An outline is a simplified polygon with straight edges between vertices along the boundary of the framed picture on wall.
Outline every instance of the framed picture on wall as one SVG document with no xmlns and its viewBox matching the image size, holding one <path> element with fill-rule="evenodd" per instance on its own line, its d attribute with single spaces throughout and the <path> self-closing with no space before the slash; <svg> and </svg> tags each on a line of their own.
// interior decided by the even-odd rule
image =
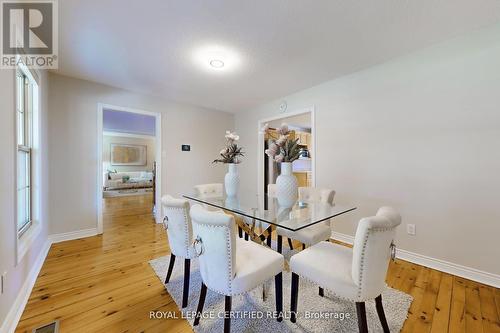
<svg viewBox="0 0 500 333">
<path fill-rule="evenodd" d="M 120 166 L 143 166 L 147 165 L 147 146 L 143 145 L 119 144 L 115 144 L 111 143 L 111 165 Z"/>
</svg>

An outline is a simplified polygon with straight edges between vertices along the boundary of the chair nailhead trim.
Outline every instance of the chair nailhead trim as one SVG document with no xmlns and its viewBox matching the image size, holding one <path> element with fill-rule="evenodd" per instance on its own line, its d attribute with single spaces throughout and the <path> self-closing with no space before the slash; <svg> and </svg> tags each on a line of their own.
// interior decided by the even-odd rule
<svg viewBox="0 0 500 333">
<path fill-rule="evenodd" d="M 384 228 L 368 228 L 363 243 L 361 254 L 360 270 L 359 273 L 358 282 L 357 286 L 358 286 L 357 292 L 358 300 L 359 298 L 360 300 L 363 289 L 363 285 L 362 280 L 363 276 L 364 264 L 365 253 L 368 239 L 370 234 L 372 233 L 389 231 L 394 229 L 394 227 L 388 227 Z"/>
<path fill-rule="evenodd" d="M 231 244 L 230 242 L 231 238 L 230 229 L 227 227 L 225 227 L 226 235 L 226 241 L 227 257 L 230 258 L 228 265 L 229 269 L 228 270 L 229 291 L 231 294 L 232 290 L 233 271 L 232 262 Z"/>
<path fill-rule="evenodd" d="M 225 228 L 226 234 L 226 243 L 227 257 L 232 259 L 231 254 L 231 247 L 230 238 L 231 234 L 230 232 L 230 228 L 226 226 L 218 226 L 210 224 L 198 223 L 197 221 L 197 224 L 203 226 L 211 228 Z M 232 277 L 233 275 L 233 269 L 231 260 L 229 260 L 228 265 L 228 279 L 229 283 L 228 288 L 230 295 L 231 293 L 232 287 L 231 283 L 233 279 Z M 213 291 L 217 292 L 220 294 L 226 295 L 226 292 L 221 291 L 213 288 L 208 288 Z"/>
<path fill-rule="evenodd" d="M 184 218 L 184 223 L 185 239 L 186 251 L 186 255 L 189 256 L 189 251 L 191 243 L 191 241 L 189 235 L 189 225 L 190 221 L 189 220 L 187 209 L 185 206 L 183 209 L 182 207 Z"/>
<path fill-rule="evenodd" d="M 182 212 L 184 219 L 184 226 L 183 224 L 185 243 L 184 242 L 185 248 L 185 258 L 190 258 L 191 256 L 189 252 L 191 244 L 191 242 L 189 238 L 189 223 L 190 223 L 188 215 L 187 208 L 185 207 L 174 207 L 168 206 L 166 211 L 182 211 Z"/>
</svg>

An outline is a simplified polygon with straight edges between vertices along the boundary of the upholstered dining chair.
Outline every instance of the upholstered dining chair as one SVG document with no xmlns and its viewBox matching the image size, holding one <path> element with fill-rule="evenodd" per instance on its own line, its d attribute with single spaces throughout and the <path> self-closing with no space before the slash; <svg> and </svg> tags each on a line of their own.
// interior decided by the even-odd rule
<svg viewBox="0 0 500 333">
<path fill-rule="evenodd" d="M 203 184 L 194 186 L 195 192 L 197 196 L 204 198 L 220 198 L 224 196 L 223 189 L 223 183 L 214 183 L 212 184 Z M 222 211 L 221 209 L 206 205 L 202 205 L 207 209 L 213 211 Z M 243 236 L 243 231 L 240 226 L 238 228 L 239 237 L 242 238 Z M 245 232 L 245 240 L 249 240 L 249 235 Z M 249 224 L 248 223 L 247 219 L 243 219 L 245 223 Z"/>
<path fill-rule="evenodd" d="M 221 183 L 213 183 L 211 184 L 202 184 L 194 186 L 195 191 L 198 196 L 207 198 L 218 197 L 222 197 L 223 195 L 223 184 Z"/>
<path fill-rule="evenodd" d="M 195 194 L 200 198 L 222 198 L 224 194 L 223 188 L 223 184 L 221 183 L 212 183 L 208 184 L 202 184 L 194 186 Z M 201 204 L 207 209 L 213 211 L 218 211 L 222 212 L 223 211 L 219 208 L 204 204 Z"/>
<path fill-rule="evenodd" d="M 183 291 L 182 308 L 186 307 L 188 303 L 190 276 L 190 261 L 193 257 L 192 238 L 192 227 L 189 212 L 189 202 L 186 200 L 173 198 L 169 195 L 162 196 L 162 202 L 164 209 L 164 217 L 163 221 L 168 237 L 171 254 L 165 284 L 169 282 L 175 262 L 176 257 L 184 258 L 184 282 Z"/>
<path fill-rule="evenodd" d="M 234 230 L 235 226 L 234 217 L 220 212 L 208 211 L 200 205 L 193 205 L 190 212 L 195 236 L 194 247 L 199 257 L 200 269 L 202 284 L 196 316 L 194 322 L 194 327 L 199 324 L 202 313 L 207 291 L 209 289 L 225 296 L 225 307 L 226 315 L 224 319 L 224 332 L 230 332 L 230 318 L 228 314 L 231 310 L 231 296 L 248 292 L 273 277 L 275 278 L 276 300 L 276 312 L 278 321 L 282 321 L 282 271 L 284 263 L 284 259 L 282 255 L 266 247 L 251 241 L 245 241 L 235 236 Z"/>
<path fill-rule="evenodd" d="M 290 261 L 290 268 L 292 272 L 291 305 L 291 321 L 296 322 L 299 282 L 299 276 L 303 277 L 332 292 L 335 296 L 355 302 L 357 312 L 359 331 L 363 333 L 368 332 L 366 316 L 365 301 L 375 298 L 376 308 L 384 332 L 390 332 L 384 313 L 381 294 L 386 288 L 385 279 L 390 258 L 394 258 L 395 248 L 393 241 L 396 229 L 401 223 L 401 217 L 392 207 L 381 207 L 375 216 L 364 218 L 359 222 L 355 237 L 353 249 L 329 242 L 321 242 L 293 256 Z"/>
<path fill-rule="evenodd" d="M 292 239 L 298 240 L 303 244 L 303 248 L 313 245 L 321 241 L 328 240 L 331 236 L 330 220 L 311 226 L 298 231 L 292 231 L 278 227 L 276 228 L 278 237 L 277 241 L 278 245 L 278 252 L 282 252 L 282 237 L 287 237 L 290 249 L 293 249 Z M 321 188 L 307 187 L 298 187 L 298 200 L 302 202 L 313 202 L 333 204 L 335 194 L 335 190 Z M 268 197 L 270 192 L 276 193 L 275 184 L 270 184 L 268 188 Z"/>
</svg>

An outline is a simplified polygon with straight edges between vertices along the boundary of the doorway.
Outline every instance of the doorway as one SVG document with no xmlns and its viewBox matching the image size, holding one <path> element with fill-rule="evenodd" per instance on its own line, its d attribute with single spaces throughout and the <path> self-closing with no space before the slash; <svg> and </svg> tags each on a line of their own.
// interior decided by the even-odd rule
<svg viewBox="0 0 500 333">
<path fill-rule="evenodd" d="M 286 123 L 291 131 L 293 138 L 297 139 L 301 148 L 301 157 L 297 160 L 293 162 L 293 170 L 294 174 L 297 179 L 299 186 L 310 187 L 314 187 L 316 182 L 315 175 L 315 163 L 316 159 L 315 144 L 315 120 L 314 107 L 304 109 L 285 113 L 272 117 L 259 120 L 258 125 L 258 185 L 257 189 L 260 196 L 263 198 L 267 191 L 267 185 L 275 183 L 276 178 L 279 174 L 279 165 L 267 156 L 265 152 L 270 142 L 260 130 L 267 123 L 271 129 L 278 128 L 281 124 Z"/>
<path fill-rule="evenodd" d="M 141 207 L 150 207 L 151 216 L 156 223 L 161 223 L 161 114 L 147 111 L 105 104 L 98 104 L 98 138 L 97 142 L 98 162 L 97 168 L 98 172 L 97 199 L 98 210 L 97 228 L 99 234 L 103 233 L 103 208 L 119 203 L 132 208 L 136 204 Z"/>
</svg>

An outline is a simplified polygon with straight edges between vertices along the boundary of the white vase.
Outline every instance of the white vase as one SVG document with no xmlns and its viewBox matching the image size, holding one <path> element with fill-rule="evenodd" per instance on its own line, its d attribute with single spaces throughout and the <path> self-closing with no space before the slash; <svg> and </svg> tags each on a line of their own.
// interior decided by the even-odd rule
<svg viewBox="0 0 500 333">
<path fill-rule="evenodd" d="M 276 182 L 277 188 L 277 196 L 278 204 L 282 207 L 290 208 L 294 205 L 297 200 L 298 192 L 298 187 L 297 180 L 292 171 L 292 162 L 282 162 L 281 165 L 281 174 L 277 178 Z"/>
<path fill-rule="evenodd" d="M 236 196 L 238 193 L 240 179 L 237 167 L 237 164 L 231 163 L 229 164 L 228 165 L 228 173 L 226 173 L 225 178 L 225 189 L 227 196 L 232 197 Z"/>
</svg>

